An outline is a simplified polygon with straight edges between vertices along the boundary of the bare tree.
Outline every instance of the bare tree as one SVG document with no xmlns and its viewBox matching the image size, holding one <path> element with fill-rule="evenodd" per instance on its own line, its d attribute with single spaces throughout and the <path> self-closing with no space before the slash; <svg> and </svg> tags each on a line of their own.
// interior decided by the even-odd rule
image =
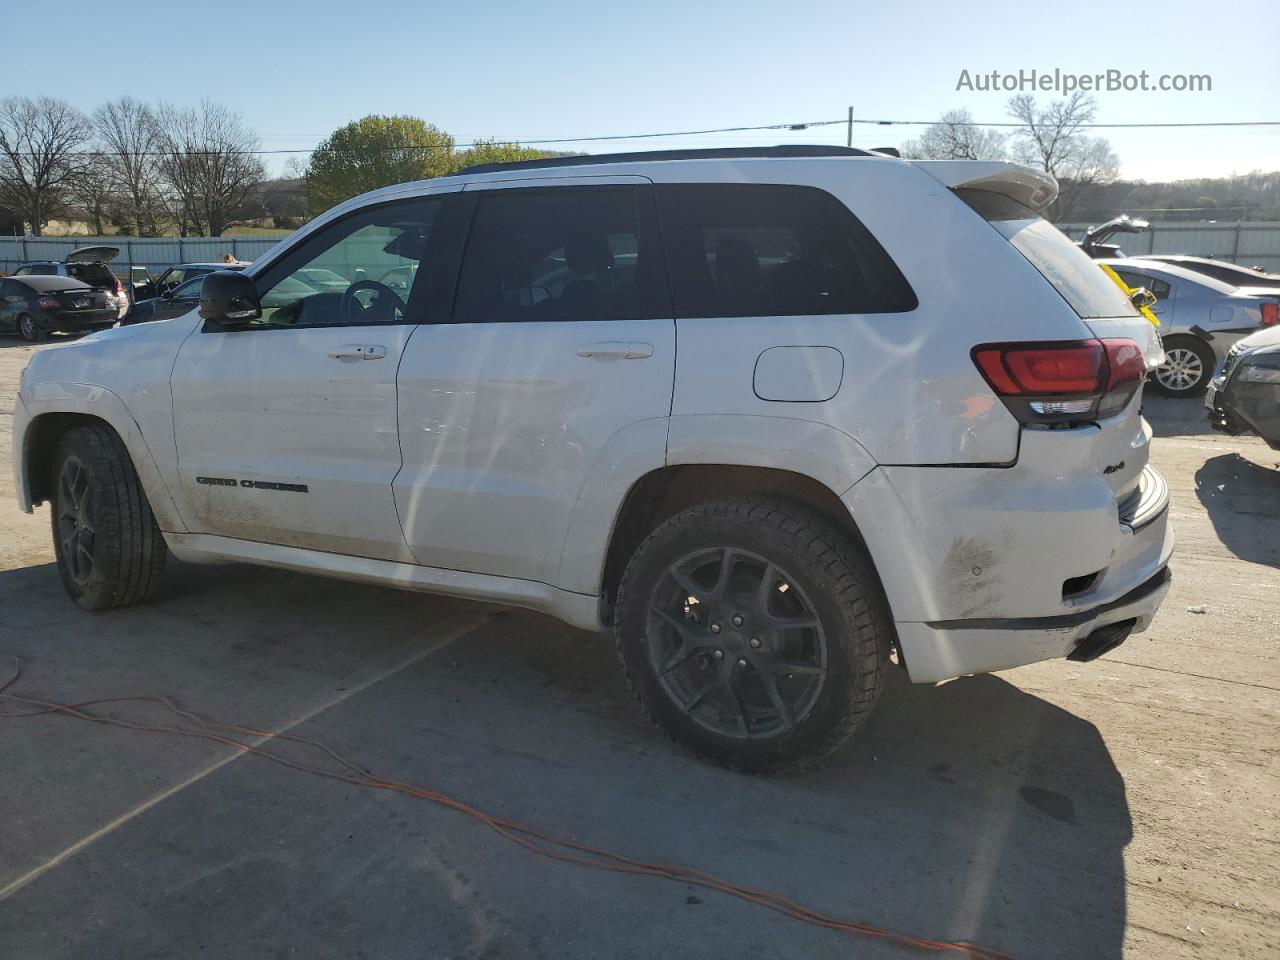
<svg viewBox="0 0 1280 960">
<path fill-rule="evenodd" d="M 204 101 L 198 109 L 182 109 L 162 105 L 156 112 L 159 134 L 159 169 L 169 209 L 184 236 L 191 231 L 219 237 L 251 189 L 265 178 L 265 168 L 255 154 L 260 142 L 238 113 L 219 103 Z"/>
<path fill-rule="evenodd" d="M 13 97 L 0 101 L 0 204 L 15 212 L 30 224 L 32 235 L 38 236 L 53 211 L 64 202 L 81 163 L 76 151 L 91 137 L 90 127 L 84 116 L 64 101 L 44 96 L 35 98 Z"/>
<path fill-rule="evenodd" d="M 111 169 L 105 156 L 99 152 L 85 155 L 69 181 L 67 189 L 67 200 L 74 209 L 83 215 L 93 228 L 95 236 L 103 236 L 105 224 L 112 219 L 117 199 Z"/>
<path fill-rule="evenodd" d="M 997 131 L 975 125 L 968 110 L 961 109 L 945 112 L 938 122 L 926 128 L 919 139 L 908 141 L 902 145 L 902 156 L 918 159 L 1004 160 L 1007 156 L 1006 137 Z"/>
<path fill-rule="evenodd" d="M 1096 104 L 1089 95 L 1077 91 L 1065 99 L 1052 102 L 1042 109 L 1029 94 L 1018 95 L 1008 102 L 1008 113 L 1022 125 L 1013 136 L 1014 157 L 1020 162 L 1039 167 L 1059 180 L 1060 193 L 1053 209 L 1054 219 L 1060 218 L 1079 205 L 1100 186 L 1115 181 L 1119 174 L 1119 159 L 1107 140 L 1088 136 L 1083 132 L 1096 116 Z"/>
<path fill-rule="evenodd" d="M 131 219 L 137 236 L 155 235 L 158 231 L 157 221 L 160 208 L 157 153 L 160 141 L 159 130 L 154 112 L 147 104 L 126 96 L 102 105 L 93 113 L 92 122 L 101 145 L 114 188 Z"/>
</svg>

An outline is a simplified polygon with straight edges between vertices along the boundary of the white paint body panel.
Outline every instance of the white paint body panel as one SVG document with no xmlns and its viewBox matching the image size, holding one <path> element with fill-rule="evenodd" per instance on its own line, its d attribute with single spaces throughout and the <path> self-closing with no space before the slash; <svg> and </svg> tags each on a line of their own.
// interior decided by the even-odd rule
<svg viewBox="0 0 1280 960">
<path fill-rule="evenodd" d="M 20 505 L 30 509 L 29 435 L 44 415 L 63 411 L 100 417 L 121 433 L 172 549 L 184 559 L 243 561 L 533 607 L 582 627 L 595 628 L 603 565 L 619 509 L 636 483 L 653 470 L 689 464 L 743 465 L 802 473 L 838 496 L 865 539 L 888 596 L 909 671 L 921 682 L 1064 655 L 1088 631 L 1123 618 L 1148 623 L 1162 592 L 1103 610 L 1161 571 L 1173 546 L 1166 510 L 1138 531 L 1118 522 L 1117 503 L 1137 487 L 1150 436 L 1134 400 L 1124 412 L 1092 427 L 1058 431 L 1023 429 L 981 378 L 969 356 L 976 343 L 1075 339 L 1142 332 L 1131 320 L 1084 322 L 1016 249 L 950 192 L 953 185 L 981 185 L 1040 206 L 1052 197 L 1044 177 L 1001 164 L 915 165 L 886 157 L 647 161 L 540 171 L 536 181 L 502 172 L 392 187 L 348 202 L 312 222 L 255 264 L 253 274 L 340 215 L 372 203 L 439 192 L 574 183 L 763 182 L 821 187 L 846 204 L 880 241 L 916 292 L 919 308 L 900 314 L 304 329 L 208 335 L 194 315 L 101 334 L 35 355 L 18 398 L 14 441 Z M 307 494 L 202 485 L 197 476 L 305 483 Z M 335 346 L 376 343 L 386 357 L 348 364 L 328 357 Z M 1076 616 L 1070 627 L 965 628 L 964 624 L 1057 617 Z M 1063 579 L 1099 572 L 1087 595 L 1063 600 Z"/>
<path fill-rule="evenodd" d="M 172 390 L 178 481 L 186 496 L 189 529 L 194 532 L 400 561 L 413 559 L 404 541 L 390 486 L 401 466 L 397 421 L 396 372 L 404 347 L 417 327 L 405 324 L 389 326 L 251 330 L 238 332 L 196 332 L 183 343 L 172 370 Z M 376 344 L 386 352 L 381 359 L 353 362 L 329 356 L 352 343 Z M 257 481 L 305 485 L 306 493 L 244 486 Z M 201 482 L 198 478 L 235 481 L 231 486 Z"/>
<path fill-rule="evenodd" d="M 636 424 L 658 420 L 662 427 L 633 435 L 648 448 L 629 452 L 646 463 L 661 465 L 671 398 L 675 342 L 672 319 L 627 321 L 447 324 L 420 327 L 405 352 L 399 375 L 400 435 L 405 467 L 395 481 L 395 497 L 409 546 L 418 563 L 558 584 L 562 553 L 574 508 L 614 437 Z M 579 355 L 581 348 L 603 342 L 647 344 L 648 356 Z M 598 573 L 585 592 L 598 590 Z M 573 589 L 584 589 L 581 578 L 574 577 Z M 605 460 L 605 472 L 617 465 Z"/>
</svg>

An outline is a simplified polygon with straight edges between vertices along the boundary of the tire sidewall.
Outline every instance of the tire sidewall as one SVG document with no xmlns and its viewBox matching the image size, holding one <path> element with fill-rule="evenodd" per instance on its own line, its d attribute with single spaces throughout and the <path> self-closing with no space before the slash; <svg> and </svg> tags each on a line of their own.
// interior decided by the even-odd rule
<svg viewBox="0 0 1280 960">
<path fill-rule="evenodd" d="M 58 572 L 65 590 L 77 605 L 90 609 L 99 609 L 102 605 L 100 598 L 110 593 L 111 573 L 109 569 L 109 537 L 115 535 L 113 525 L 103 509 L 102 480 L 96 463 L 95 450 L 73 430 L 60 442 L 55 463 L 51 500 L 52 528 Z M 59 530 L 63 501 L 61 477 L 64 464 L 69 457 L 76 457 L 88 475 L 90 513 L 94 520 L 94 562 L 90 575 L 82 585 L 71 576 Z"/>
<path fill-rule="evenodd" d="M 856 680 L 848 643 L 859 637 L 854 615 L 840 600 L 836 581 L 794 537 L 770 523 L 750 524 L 735 516 L 702 513 L 695 522 L 685 513 L 662 525 L 639 549 L 623 575 L 615 626 L 618 649 L 638 698 L 651 716 L 695 752 L 740 770 L 768 770 L 790 765 L 792 759 L 806 756 L 827 741 L 852 708 Z M 670 565 L 692 552 L 712 546 L 736 547 L 772 560 L 799 586 L 820 620 L 826 640 L 827 670 L 819 696 L 805 717 L 790 732 L 762 740 L 743 740 L 716 734 L 697 723 L 676 705 L 658 682 L 648 653 L 647 611 L 654 592 Z"/>
</svg>

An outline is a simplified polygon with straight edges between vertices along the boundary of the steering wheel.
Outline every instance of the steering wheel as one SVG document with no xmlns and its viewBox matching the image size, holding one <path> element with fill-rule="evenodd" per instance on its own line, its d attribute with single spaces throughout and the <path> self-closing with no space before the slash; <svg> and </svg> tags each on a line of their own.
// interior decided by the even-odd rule
<svg viewBox="0 0 1280 960">
<path fill-rule="evenodd" d="M 355 299 L 355 295 L 364 290 L 374 290 L 379 294 L 378 301 L 384 296 L 389 296 L 403 313 L 407 312 L 407 306 L 405 302 L 392 288 L 381 282 L 367 279 L 358 281 L 350 285 L 342 294 L 339 313 L 344 322 L 356 322 L 352 312 L 357 305 L 362 311 L 366 309 Z"/>
</svg>

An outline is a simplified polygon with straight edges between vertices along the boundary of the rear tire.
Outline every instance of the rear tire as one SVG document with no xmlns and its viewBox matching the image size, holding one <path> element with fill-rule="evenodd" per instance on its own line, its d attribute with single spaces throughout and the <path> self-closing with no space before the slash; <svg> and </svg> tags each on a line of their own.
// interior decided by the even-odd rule
<svg viewBox="0 0 1280 960">
<path fill-rule="evenodd" d="M 51 480 L 52 528 L 59 574 L 69 596 L 82 608 L 95 611 L 132 605 L 148 600 L 160 586 L 167 558 L 167 549 L 126 448 L 116 433 L 106 426 L 83 426 L 72 428 L 60 439 Z"/>
<path fill-rule="evenodd" d="M 801 770 L 820 762 L 850 738 L 871 711 L 883 686 L 893 628 L 886 599 L 867 552 L 838 526 L 796 504 L 778 500 L 728 499 L 696 505 L 665 521 L 641 544 L 622 575 L 615 614 L 615 644 L 629 683 L 642 707 L 676 742 L 702 758 L 744 772 L 767 773 Z"/>
<path fill-rule="evenodd" d="M 1216 366 L 1216 358 L 1211 348 L 1203 341 L 1194 337 L 1176 337 L 1165 340 L 1166 362 L 1154 371 L 1151 382 L 1156 391 L 1166 396 L 1178 398 L 1190 397 L 1203 393 L 1214 374 Z"/>
<path fill-rule="evenodd" d="M 32 343 L 43 341 L 47 336 L 47 332 L 28 314 L 23 313 L 17 319 L 17 325 L 20 336 L 26 341 Z"/>
</svg>

